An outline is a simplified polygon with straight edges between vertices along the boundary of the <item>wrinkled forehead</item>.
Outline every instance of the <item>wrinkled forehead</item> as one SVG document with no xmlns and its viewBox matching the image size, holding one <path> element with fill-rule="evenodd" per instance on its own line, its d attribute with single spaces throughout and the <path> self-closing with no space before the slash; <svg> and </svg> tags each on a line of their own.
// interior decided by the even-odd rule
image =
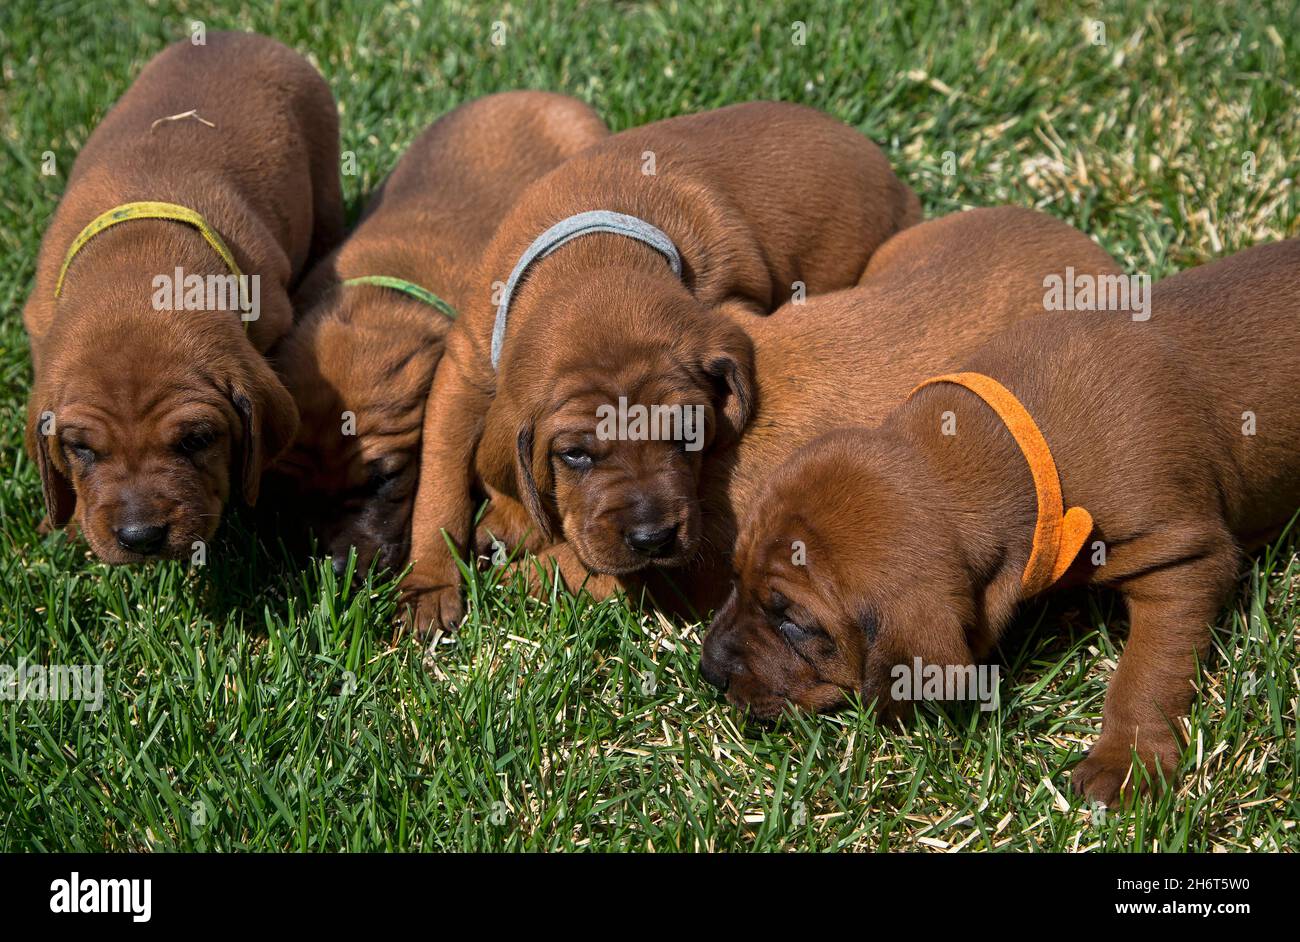
<svg viewBox="0 0 1300 942">
<path fill-rule="evenodd" d="M 777 490 L 769 488 L 756 504 L 742 524 L 736 547 L 735 568 L 744 584 L 756 588 L 767 581 L 780 580 L 819 591 L 840 576 L 841 568 L 837 559 L 838 550 L 833 539 L 828 540 L 820 518 L 823 508 L 817 504 L 818 496 L 805 492 L 787 495 L 784 488 Z"/>
<path fill-rule="evenodd" d="M 737 559 L 738 591 L 742 597 L 749 597 L 765 605 L 775 604 L 777 594 L 788 603 L 810 614 L 828 627 L 836 624 L 851 614 L 855 607 L 850 599 L 853 594 L 844 583 L 840 567 L 819 564 L 814 560 L 819 556 L 816 541 L 793 534 L 781 534 L 750 545 Z"/>
<path fill-rule="evenodd" d="M 664 358 L 656 358 L 658 362 L 639 362 L 631 360 L 616 370 L 599 370 L 592 368 L 572 368 L 560 371 L 553 381 L 549 392 L 550 406 L 549 413 L 557 418 L 572 419 L 585 414 L 595 423 L 597 409 L 603 406 L 619 407 L 620 402 L 630 405 L 705 405 L 708 401 L 707 392 L 687 367 Z"/>
<path fill-rule="evenodd" d="M 737 547 L 735 566 L 742 589 L 760 595 L 766 594 L 773 583 L 801 583 L 806 581 L 806 541 L 788 535 L 786 528 L 780 521 L 761 519 L 757 522 L 750 522 Z"/>
<path fill-rule="evenodd" d="M 173 377 L 112 376 L 102 370 L 90 369 L 64 392 L 62 403 L 53 409 L 55 422 L 64 429 L 78 429 L 107 432 L 117 436 L 145 440 L 156 434 L 169 435 L 179 427 L 202 424 L 220 424 L 232 413 L 233 407 L 221 391 L 200 374 L 188 379 Z"/>
<path fill-rule="evenodd" d="M 343 382 L 329 376 L 321 376 L 309 384 L 290 387 L 299 411 L 298 441 L 310 444 L 326 453 L 337 456 L 349 445 L 359 443 L 364 452 L 410 447 L 419 441 L 429 386 L 372 373 L 364 382 L 354 378 Z"/>
<path fill-rule="evenodd" d="M 394 421 L 391 417 L 375 416 L 352 404 L 352 408 L 324 411 L 317 410 L 304 415 L 292 448 L 277 462 L 283 470 L 290 470 L 301 479 L 317 481 L 322 488 L 356 483 L 373 473 L 394 474 L 401 472 L 410 461 L 418 460 L 420 423 L 418 413 L 413 422 Z"/>
<path fill-rule="evenodd" d="M 746 513 L 738 520 L 738 530 L 734 556 L 735 568 L 741 574 L 761 575 L 775 555 L 796 538 L 792 534 L 805 529 L 791 512 L 791 503 L 778 479 L 780 468 L 777 474 L 770 473 L 760 486 Z"/>
<path fill-rule="evenodd" d="M 609 396 L 587 395 L 567 401 L 538 426 L 541 436 L 552 441 L 561 437 L 579 436 L 586 446 L 593 448 L 597 440 L 614 449 L 626 446 L 636 449 L 668 449 L 675 453 L 685 445 L 687 452 L 699 451 L 704 443 L 709 421 L 707 408 L 698 404 L 675 403 L 667 397 L 647 406 L 623 397 L 612 402 Z"/>
</svg>

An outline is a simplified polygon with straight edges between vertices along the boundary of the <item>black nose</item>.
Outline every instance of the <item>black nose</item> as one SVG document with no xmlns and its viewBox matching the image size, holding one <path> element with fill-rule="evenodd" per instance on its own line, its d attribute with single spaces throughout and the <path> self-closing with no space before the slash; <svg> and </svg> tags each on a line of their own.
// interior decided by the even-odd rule
<svg viewBox="0 0 1300 942">
<path fill-rule="evenodd" d="M 143 555 L 151 555 L 157 553 L 164 545 L 168 532 L 168 527 L 164 525 L 148 525 L 132 524 L 115 529 L 114 533 L 120 546 L 127 550 Z"/>
<path fill-rule="evenodd" d="M 348 557 L 345 552 L 342 556 L 338 555 L 333 556 L 332 561 L 332 567 L 335 577 L 341 579 L 346 573 L 348 562 Z"/>
<path fill-rule="evenodd" d="M 638 553 L 648 556 L 658 556 L 675 541 L 678 529 L 676 525 L 666 527 L 640 525 L 629 528 L 624 534 L 627 545 Z"/>
<path fill-rule="evenodd" d="M 729 686 L 729 674 L 720 670 L 705 657 L 701 657 L 700 666 L 701 674 L 704 680 L 724 694 Z"/>
</svg>

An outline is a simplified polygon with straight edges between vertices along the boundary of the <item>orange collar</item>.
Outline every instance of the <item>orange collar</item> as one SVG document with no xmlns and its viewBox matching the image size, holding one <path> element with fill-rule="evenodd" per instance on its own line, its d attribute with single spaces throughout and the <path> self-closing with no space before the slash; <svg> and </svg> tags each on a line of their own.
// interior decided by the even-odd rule
<svg viewBox="0 0 1300 942">
<path fill-rule="evenodd" d="M 960 385 L 972 391 L 994 410 L 1013 436 L 1029 465 L 1037 497 L 1037 517 L 1031 553 L 1022 578 L 1022 590 L 1026 598 L 1050 588 L 1068 570 L 1093 528 L 1093 519 L 1083 507 L 1073 507 L 1065 511 L 1058 472 L 1047 442 L 1028 411 L 1008 389 L 994 379 L 979 373 L 966 372 L 938 376 L 927 380 L 913 389 L 908 398 L 926 386 L 941 383 Z"/>
</svg>

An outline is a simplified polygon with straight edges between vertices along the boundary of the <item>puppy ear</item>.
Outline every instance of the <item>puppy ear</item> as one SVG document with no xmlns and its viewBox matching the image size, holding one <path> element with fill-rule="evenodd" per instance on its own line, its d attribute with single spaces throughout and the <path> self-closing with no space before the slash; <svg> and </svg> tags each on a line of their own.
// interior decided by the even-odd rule
<svg viewBox="0 0 1300 942">
<path fill-rule="evenodd" d="M 259 354 L 255 355 L 249 375 L 245 380 L 231 384 L 230 398 L 241 421 L 241 430 L 238 468 L 244 502 L 249 506 L 255 505 L 259 492 L 261 474 L 292 442 L 298 428 L 299 414 L 292 396 Z"/>
<path fill-rule="evenodd" d="M 748 335 L 739 326 L 731 324 L 706 353 L 701 362 L 702 370 L 712 383 L 721 403 L 722 430 L 734 437 L 739 437 L 752 417 L 756 396 L 753 344 Z"/>
<path fill-rule="evenodd" d="M 943 668 L 975 664 L 976 658 L 969 645 L 964 620 L 948 599 L 941 598 L 937 592 L 934 598 L 898 599 L 892 604 L 888 617 L 877 622 L 878 632 L 868 650 L 868 659 L 877 659 L 886 665 L 886 672 L 899 666 L 910 667 L 918 657 L 924 665 L 937 665 Z M 905 715 L 908 708 L 896 703 L 895 715 Z"/>
<path fill-rule="evenodd" d="M 530 418 L 521 427 L 517 436 L 515 461 L 516 465 L 517 485 L 523 503 L 538 529 L 538 533 L 544 543 L 552 543 L 553 533 L 550 516 L 541 498 L 537 483 L 538 474 L 535 473 L 533 456 L 534 436 L 534 423 Z M 549 476 L 544 468 L 541 475 L 545 482 Z"/>
<path fill-rule="evenodd" d="M 51 445 L 57 446 L 55 430 L 55 419 L 53 411 L 38 406 L 39 402 L 45 401 L 45 396 L 33 395 L 28 408 L 28 419 L 25 436 L 27 449 L 37 465 L 40 475 L 47 522 L 52 529 L 62 527 L 72 518 L 75 507 L 76 496 L 73 486 L 57 465 L 51 454 Z"/>
</svg>

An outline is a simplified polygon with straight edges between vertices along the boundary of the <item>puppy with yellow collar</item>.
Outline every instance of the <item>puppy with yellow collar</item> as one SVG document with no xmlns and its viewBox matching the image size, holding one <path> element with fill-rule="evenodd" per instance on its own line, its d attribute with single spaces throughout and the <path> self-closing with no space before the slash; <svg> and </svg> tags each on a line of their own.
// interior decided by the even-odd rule
<svg viewBox="0 0 1300 942">
<path fill-rule="evenodd" d="M 293 324 L 290 292 L 307 265 L 337 242 L 342 230 L 336 107 L 328 86 L 307 60 L 277 42 L 254 34 L 208 33 L 205 44 L 176 43 L 153 59 L 88 139 L 73 168 L 65 192 L 43 239 L 34 290 L 23 312 L 36 372 L 28 407 L 26 444 L 40 471 L 49 527 L 76 520 L 97 556 L 110 563 L 193 556 L 197 545 L 210 539 L 233 492 L 252 505 L 257 499 L 262 471 L 292 439 L 298 421 L 294 402 L 263 356 Z"/>
</svg>

